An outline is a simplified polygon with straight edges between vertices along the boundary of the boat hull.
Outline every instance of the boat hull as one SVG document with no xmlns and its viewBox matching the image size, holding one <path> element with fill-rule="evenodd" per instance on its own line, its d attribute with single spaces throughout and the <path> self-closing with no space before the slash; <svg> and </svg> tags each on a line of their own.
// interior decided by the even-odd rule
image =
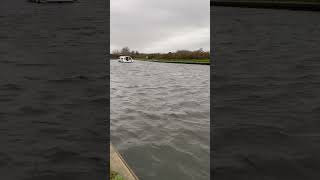
<svg viewBox="0 0 320 180">
<path fill-rule="evenodd" d="M 133 60 L 118 60 L 118 62 L 123 63 L 133 63 Z"/>
</svg>

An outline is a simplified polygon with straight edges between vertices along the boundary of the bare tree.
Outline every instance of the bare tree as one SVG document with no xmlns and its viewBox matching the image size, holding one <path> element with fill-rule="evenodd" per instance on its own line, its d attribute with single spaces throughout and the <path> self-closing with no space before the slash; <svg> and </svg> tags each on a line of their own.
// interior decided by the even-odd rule
<svg viewBox="0 0 320 180">
<path fill-rule="evenodd" d="M 120 54 L 120 51 L 116 49 L 114 49 L 113 51 L 112 49 L 112 54 L 116 55 Z"/>
<path fill-rule="evenodd" d="M 123 49 L 122 47 L 121 54 L 124 55 L 130 55 L 130 51 L 129 47 L 124 47 Z"/>
</svg>

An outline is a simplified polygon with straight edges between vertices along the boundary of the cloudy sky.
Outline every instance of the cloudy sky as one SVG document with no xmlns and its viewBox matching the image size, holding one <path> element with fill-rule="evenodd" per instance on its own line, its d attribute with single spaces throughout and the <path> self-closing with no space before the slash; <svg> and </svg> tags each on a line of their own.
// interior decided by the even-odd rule
<svg viewBox="0 0 320 180">
<path fill-rule="evenodd" d="M 137 50 L 140 52 L 164 52 L 175 51 L 180 49 L 195 50 L 201 48 L 208 51 L 210 48 L 210 9 L 209 0 L 111 0 L 111 35 L 111 51 L 115 49 L 120 49 L 125 46 L 127 46 L 132 50 Z"/>
</svg>

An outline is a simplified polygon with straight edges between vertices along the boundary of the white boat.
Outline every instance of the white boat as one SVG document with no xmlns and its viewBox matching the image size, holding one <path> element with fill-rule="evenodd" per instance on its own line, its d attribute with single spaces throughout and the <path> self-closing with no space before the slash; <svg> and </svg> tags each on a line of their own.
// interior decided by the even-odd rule
<svg viewBox="0 0 320 180">
<path fill-rule="evenodd" d="M 120 56 L 118 60 L 119 62 L 124 63 L 133 63 L 133 59 L 129 56 Z"/>
</svg>

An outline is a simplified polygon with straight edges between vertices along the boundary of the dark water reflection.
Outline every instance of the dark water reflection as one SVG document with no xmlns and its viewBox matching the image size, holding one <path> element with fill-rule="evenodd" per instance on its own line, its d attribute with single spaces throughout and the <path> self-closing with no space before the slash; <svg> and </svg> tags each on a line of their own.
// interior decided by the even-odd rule
<svg viewBox="0 0 320 180">
<path fill-rule="evenodd" d="M 107 34 L 106 0 L 82 0 L 78 3 L 62 4 L 44 4 L 30 3 L 26 0 L 11 0 L 9 1 L 0 1 L 0 112 L 0 179 L 7 180 L 36 180 L 40 179 L 53 180 L 86 180 L 105 179 L 107 175 L 107 131 L 106 127 L 107 121 L 106 114 L 107 91 L 106 80 L 108 76 L 105 56 L 108 33 Z"/>
<path fill-rule="evenodd" d="M 214 179 L 222 180 L 274 179 L 272 180 L 319 179 L 320 175 L 317 169 L 320 165 L 320 158 L 319 154 L 320 146 L 319 122 L 320 114 L 320 83 L 320 55 L 319 51 L 320 37 L 320 13 L 316 12 L 260 9 L 232 8 L 213 8 L 211 12 L 213 23 L 213 47 L 215 51 L 214 88 L 213 116 L 214 115 L 212 148 L 214 169 Z"/>
</svg>

